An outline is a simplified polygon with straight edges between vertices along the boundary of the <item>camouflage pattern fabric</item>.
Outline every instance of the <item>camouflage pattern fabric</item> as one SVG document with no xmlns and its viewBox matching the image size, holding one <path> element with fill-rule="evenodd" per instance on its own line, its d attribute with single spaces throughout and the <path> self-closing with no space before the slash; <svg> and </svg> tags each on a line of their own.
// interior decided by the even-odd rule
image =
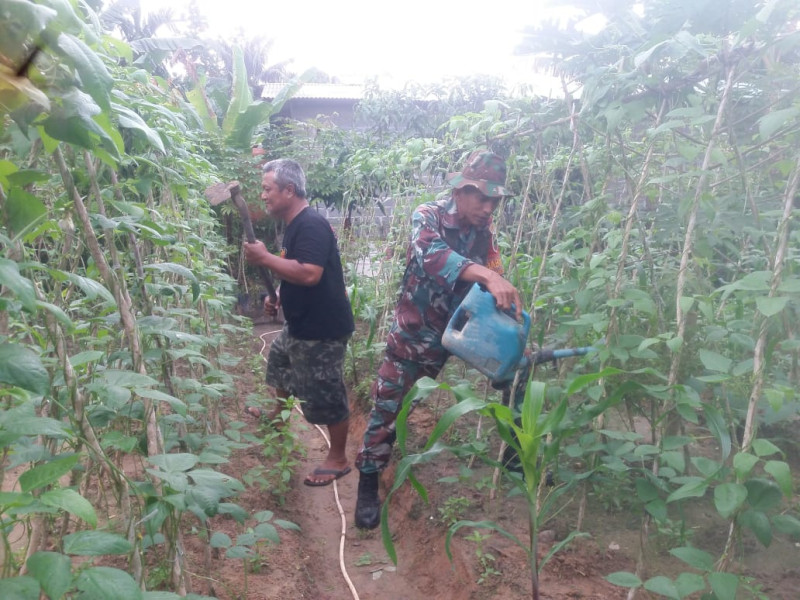
<svg viewBox="0 0 800 600">
<path fill-rule="evenodd" d="M 395 439 L 395 421 L 402 407 L 402 400 L 416 381 L 425 376 L 435 378 L 443 365 L 424 365 L 418 362 L 399 359 L 387 351 L 378 372 L 378 377 L 373 386 L 373 398 L 375 403 L 370 415 L 364 438 L 363 446 L 356 459 L 356 467 L 363 473 L 373 473 L 382 470 L 388 465 Z"/>
<path fill-rule="evenodd" d="M 434 365 L 443 363 L 449 355 L 441 345 L 441 338 L 449 320 L 473 284 L 458 280 L 459 275 L 471 264 L 481 264 L 502 274 L 503 270 L 491 225 L 484 228 L 471 227 L 462 231 L 456 220 L 456 205 L 452 196 L 448 199 L 419 205 L 412 216 L 412 237 L 407 253 L 407 267 L 401 286 L 400 296 L 395 309 L 394 322 L 387 337 L 387 348 L 398 358 Z"/>
<path fill-rule="evenodd" d="M 386 352 L 373 389 L 374 405 L 364 437 L 364 443 L 355 464 L 364 474 L 382 470 L 388 463 L 394 438 L 394 425 L 404 397 L 418 379 L 424 376 L 436 377 L 450 355 L 440 342 L 448 322 L 473 283 L 459 281 L 458 277 L 465 268 L 474 263 L 484 265 L 502 274 L 502 265 L 491 227 L 461 229 L 456 220 L 456 206 L 452 196 L 448 199 L 420 205 L 412 215 L 412 235 L 407 254 L 407 266 L 394 316 L 394 322 L 388 334 Z"/>
<path fill-rule="evenodd" d="M 399 359 L 387 351 L 378 372 L 378 377 L 373 387 L 374 408 L 371 412 L 364 438 L 363 446 L 356 459 L 356 466 L 362 473 L 372 473 L 381 471 L 388 465 L 396 435 L 395 424 L 397 416 L 402 408 L 403 400 L 417 380 L 425 376 L 436 378 L 445 361 L 438 365 L 424 365 L 418 362 Z M 513 399 L 513 410 L 518 413 L 523 401 L 531 367 L 529 362 L 520 372 L 512 393 L 513 380 L 492 384 L 497 389 L 502 390 L 502 403 L 508 406 Z M 411 408 L 412 412 L 419 401 L 415 401 Z"/>
<path fill-rule="evenodd" d="M 323 425 L 334 425 L 349 418 L 349 403 L 343 379 L 343 367 L 349 335 L 337 340 L 305 340 L 292 337 L 288 331 L 288 324 L 284 324 L 283 330 L 271 344 L 266 371 L 266 383 L 274 388 L 283 390 L 299 399 L 305 418 L 309 423 Z"/>
<path fill-rule="evenodd" d="M 467 159 L 461 172 L 447 174 L 446 180 L 456 189 L 469 185 L 475 187 L 487 196 L 493 197 L 510 195 L 504 186 L 507 175 L 505 161 L 499 156 L 488 150 L 479 150 L 472 153 Z"/>
</svg>

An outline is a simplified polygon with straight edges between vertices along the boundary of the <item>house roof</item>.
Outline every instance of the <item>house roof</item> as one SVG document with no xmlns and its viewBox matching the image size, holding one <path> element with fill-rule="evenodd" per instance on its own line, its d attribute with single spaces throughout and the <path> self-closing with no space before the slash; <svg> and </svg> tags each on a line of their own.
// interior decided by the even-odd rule
<svg viewBox="0 0 800 600">
<path fill-rule="evenodd" d="M 348 100 L 362 100 L 364 96 L 363 86 L 358 85 L 319 83 L 304 83 L 297 93 L 291 97 L 295 99 L 325 99 Z M 266 83 L 262 90 L 261 97 L 267 99 L 275 98 L 278 93 L 285 87 L 286 83 Z"/>
</svg>

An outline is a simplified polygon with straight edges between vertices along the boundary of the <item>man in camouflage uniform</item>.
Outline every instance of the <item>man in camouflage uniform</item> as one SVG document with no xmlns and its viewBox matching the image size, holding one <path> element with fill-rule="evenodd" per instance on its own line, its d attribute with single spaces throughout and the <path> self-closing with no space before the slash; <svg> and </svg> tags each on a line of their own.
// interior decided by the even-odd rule
<svg viewBox="0 0 800 600">
<path fill-rule="evenodd" d="M 509 195 L 505 188 L 506 168 L 503 159 L 488 150 L 472 152 L 461 172 L 448 174 L 447 181 L 454 187 L 449 198 L 420 205 L 412 215 L 412 234 L 407 253 L 407 265 L 401 286 L 401 294 L 395 309 L 394 321 L 387 338 L 385 356 L 373 389 L 374 402 L 363 444 L 356 461 L 360 474 L 355 520 L 357 527 L 371 529 L 379 524 L 380 502 L 378 495 L 378 475 L 388 464 L 395 437 L 395 420 L 402 406 L 402 400 L 417 380 L 424 376 L 436 377 L 450 355 L 441 343 L 444 331 L 452 315 L 475 282 L 482 284 L 494 297 L 500 310 L 515 310 L 518 320 L 521 314 L 521 302 L 517 289 L 502 277 L 503 270 L 492 228 L 491 217 L 503 196 Z"/>
</svg>

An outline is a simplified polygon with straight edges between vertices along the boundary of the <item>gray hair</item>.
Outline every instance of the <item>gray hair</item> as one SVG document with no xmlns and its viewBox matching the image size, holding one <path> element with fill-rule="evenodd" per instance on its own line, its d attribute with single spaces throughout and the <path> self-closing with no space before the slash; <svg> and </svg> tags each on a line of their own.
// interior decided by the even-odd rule
<svg viewBox="0 0 800 600">
<path fill-rule="evenodd" d="M 267 162 L 262 168 L 263 173 L 274 172 L 274 180 L 280 189 L 284 189 L 289 184 L 293 185 L 296 195 L 301 198 L 306 198 L 306 179 L 305 174 L 300 164 L 293 160 L 289 159 L 278 159 Z"/>
</svg>

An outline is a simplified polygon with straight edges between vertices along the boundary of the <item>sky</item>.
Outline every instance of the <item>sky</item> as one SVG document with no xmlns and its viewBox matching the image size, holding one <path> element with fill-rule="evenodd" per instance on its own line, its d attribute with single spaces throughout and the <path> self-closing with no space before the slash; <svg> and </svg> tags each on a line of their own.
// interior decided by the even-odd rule
<svg viewBox="0 0 800 600">
<path fill-rule="evenodd" d="M 513 84 L 530 76 L 530 58 L 514 57 L 514 48 L 521 40 L 523 26 L 537 23 L 544 15 L 553 15 L 553 8 L 546 8 L 557 0 L 495 0 L 479 2 L 472 0 L 404 0 L 400 2 L 384 2 L 373 0 L 298 0 L 279 2 L 261 2 L 249 0 L 197 0 L 201 11 L 208 19 L 210 36 L 234 36 L 241 30 L 248 36 L 261 35 L 273 41 L 270 62 L 291 61 L 290 68 L 297 73 L 313 66 L 347 83 L 362 83 L 368 78 L 376 78 L 382 87 L 400 87 L 407 81 L 429 83 L 455 77 L 489 74 L 505 77 Z M 141 0 L 145 8 L 163 6 L 163 0 Z M 173 0 L 170 5 L 177 14 L 188 0 Z"/>
</svg>

